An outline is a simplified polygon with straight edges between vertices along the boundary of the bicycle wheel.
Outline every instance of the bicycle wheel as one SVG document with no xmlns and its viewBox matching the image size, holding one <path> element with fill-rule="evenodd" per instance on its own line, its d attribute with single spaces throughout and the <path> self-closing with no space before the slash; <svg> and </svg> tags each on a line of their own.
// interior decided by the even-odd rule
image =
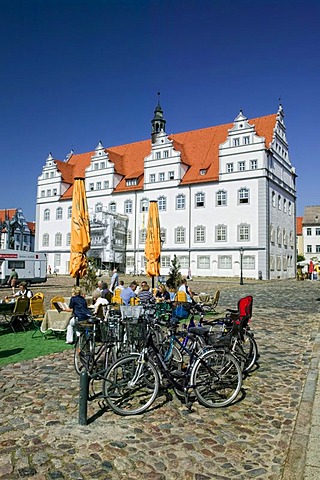
<svg viewBox="0 0 320 480">
<path fill-rule="evenodd" d="M 141 363 L 139 354 L 134 353 L 116 361 L 107 371 L 105 375 L 103 389 L 106 402 L 115 413 L 126 416 L 140 414 L 149 408 L 157 397 L 160 382 L 156 367 L 150 362 Z"/>
<path fill-rule="evenodd" d="M 242 376 L 241 369 L 238 362 L 234 356 L 224 351 L 213 350 L 205 353 L 196 361 L 191 373 L 190 382 L 194 387 L 195 393 L 199 403 L 209 408 L 223 407 L 228 405 L 234 401 L 240 391 L 242 383 Z"/>
<path fill-rule="evenodd" d="M 257 360 L 258 354 L 258 348 L 255 340 L 253 336 L 250 332 L 246 332 L 244 335 L 244 339 L 241 343 L 241 348 L 243 349 L 246 359 L 244 367 L 244 372 L 248 372 L 252 369 L 255 364 Z"/>
<path fill-rule="evenodd" d="M 74 364 L 76 372 L 80 375 L 81 372 L 84 368 L 88 370 L 92 367 L 93 355 L 93 344 L 92 339 L 87 337 L 86 334 L 81 334 L 76 341 L 74 353 Z"/>
</svg>

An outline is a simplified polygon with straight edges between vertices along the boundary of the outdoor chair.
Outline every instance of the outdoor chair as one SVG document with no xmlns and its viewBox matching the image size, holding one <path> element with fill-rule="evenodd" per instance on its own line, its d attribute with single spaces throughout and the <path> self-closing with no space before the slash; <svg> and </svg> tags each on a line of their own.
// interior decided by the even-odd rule
<svg viewBox="0 0 320 480">
<path fill-rule="evenodd" d="M 65 303 L 65 298 L 62 296 L 56 296 L 52 298 L 50 302 L 51 308 L 52 310 L 55 309 L 54 303 L 56 302 L 60 302 Z"/>
<path fill-rule="evenodd" d="M 199 294 L 199 301 L 201 304 L 201 305 L 205 312 L 210 313 L 217 314 L 216 309 L 217 306 L 220 298 L 220 290 L 217 290 L 213 296 L 211 296 L 209 300 L 205 299 L 206 300 L 202 301 L 201 294 Z"/>
<path fill-rule="evenodd" d="M 16 333 L 15 326 L 20 325 L 25 332 L 26 327 L 30 325 L 30 299 L 27 297 L 18 297 L 16 301 L 14 310 L 9 325 L 14 333 Z"/>
<path fill-rule="evenodd" d="M 41 324 L 44 319 L 45 312 L 44 307 L 44 294 L 40 292 L 37 292 L 30 300 L 30 317 L 35 328 L 35 330 L 32 335 L 32 339 L 33 338 L 39 330 L 42 335 L 43 333 L 41 330 Z"/>
</svg>

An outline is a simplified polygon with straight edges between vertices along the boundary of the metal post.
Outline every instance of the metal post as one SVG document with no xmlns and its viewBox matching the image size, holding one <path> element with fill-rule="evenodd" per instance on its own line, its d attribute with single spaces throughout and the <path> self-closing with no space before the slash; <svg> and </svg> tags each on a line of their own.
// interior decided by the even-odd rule
<svg viewBox="0 0 320 480">
<path fill-rule="evenodd" d="M 87 425 L 87 413 L 88 391 L 88 374 L 87 370 L 83 370 L 80 375 L 80 380 L 79 401 L 79 424 L 82 425 Z"/>
<path fill-rule="evenodd" d="M 243 247 L 240 247 L 240 285 L 243 285 L 243 251 L 244 251 Z"/>
</svg>

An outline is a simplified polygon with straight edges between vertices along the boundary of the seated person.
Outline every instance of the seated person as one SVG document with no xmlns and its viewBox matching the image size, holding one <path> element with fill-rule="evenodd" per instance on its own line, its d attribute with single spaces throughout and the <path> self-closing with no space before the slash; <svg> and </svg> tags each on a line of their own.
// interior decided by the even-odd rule
<svg viewBox="0 0 320 480">
<path fill-rule="evenodd" d="M 130 285 L 126 288 L 124 288 L 121 292 L 120 296 L 125 306 L 126 305 L 130 305 L 130 302 L 131 298 L 135 298 L 136 296 L 135 289 L 136 291 L 137 285 L 135 281 L 134 281 L 130 283 Z"/>
<path fill-rule="evenodd" d="M 170 294 L 167 290 L 164 284 L 161 284 L 158 289 L 155 296 L 157 301 L 165 301 L 170 302 Z"/>
<path fill-rule="evenodd" d="M 187 302 L 192 303 L 193 303 L 193 295 L 194 295 L 190 288 L 187 284 L 187 280 L 186 278 L 182 278 L 180 287 L 179 287 L 178 291 L 181 291 L 186 293 L 187 298 Z"/>
<path fill-rule="evenodd" d="M 102 297 L 101 293 L 99 289 L 97 289 L 93 292 L 92 297 L 93 295 L 93 311 L 95 315 L 96 313 L 97 315 L 98 311 L 100 304 L 102 307 L 108 305 L 109 303 L 107 299 Z"/>
<path fill-rule="evenodd" d="M 155 300 L 151 291 L 150 290 L 149 286 L 145 281 L 144 284 L 139 292 L 137 296 L 141 303 L 152 302 L 156 301 Z"/>
<path fill-rule="evenodd" d="M 69 304 L 69 308 L 63 310 L 65 311 L 74 313 L 71 319 L 67 328 L 66 343 L 70 344 L 74 343 L 73 338 L 73 328 L 75 324 L 75 319 L 81 322 L 86 320 L 91 317 L 91 313 L 87 306 L 87 303 L 83 295 L 80 287 L 77 286 L 72 289 L 72 295 Z"/>
<path fill-rule="evenodd" d="M 33 295 L 33 292 L 27 288 L 27 283 L 23 281 L 19 284 L 19 291 L 13 296 L 16 297 L 26 297 L 30 299 Z"/>
<path fill-rule="evenodd" d="M 108 285 L 106 282 L 100 280 L 99 282 L 98 280 L 98 290 L 100 291 L 101 295 L 101 297 L 107 299 L 109 303 L 112 297 L 112 292 L 109 290 Z"/>
</svg>

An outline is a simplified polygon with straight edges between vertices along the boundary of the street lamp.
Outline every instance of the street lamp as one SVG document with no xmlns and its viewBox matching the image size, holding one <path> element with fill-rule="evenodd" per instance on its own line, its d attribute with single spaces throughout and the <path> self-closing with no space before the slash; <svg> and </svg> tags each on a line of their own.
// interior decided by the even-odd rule
<svg viewBox="0 0 320 480">
<path fill-rule="evenodd" d="M 240 285 L 243 285 L 243 254 L 244 250 L 243 247 L 240 247 L 240 277 Z"/>
</svg>

